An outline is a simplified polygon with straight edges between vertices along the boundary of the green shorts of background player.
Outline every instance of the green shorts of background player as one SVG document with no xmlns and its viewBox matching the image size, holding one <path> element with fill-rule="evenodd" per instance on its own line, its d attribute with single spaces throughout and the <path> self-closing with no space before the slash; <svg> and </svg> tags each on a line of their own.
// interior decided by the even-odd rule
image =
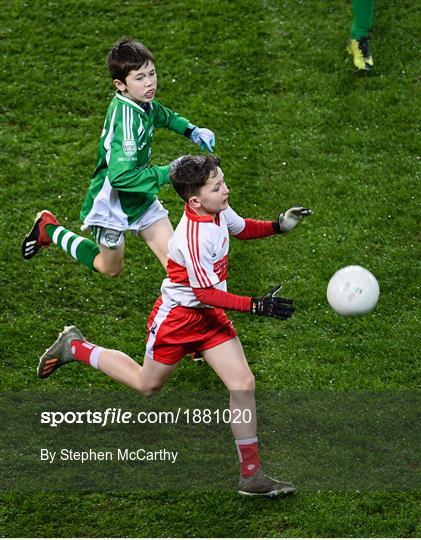
<svg viewBox="0 0 421 540">
<path fill-rule="evenodd" d="M 190 139 L 204 150 L 212 151 L 215 144 L 213 131 L 195 126 L 187 119 L 156 101 L 157 75 L 154 57 L 144 45 L 133 40 L 123 38 L 113 46 L 108 56 L 108 68 L 117 91 L 108 108 L 100 140 L 96 167 L 81 210 L 82 230 L 90 230 L 95 238 L 94 242 L 63 227 L 51 212 L 44 210 L 37 215 L 33 225 L 22 244 L 22 255 L 26 260 L 36 255 L 41 247 L 47 247 L 52 243 L 56 244 L 78 261 L 90 269 L 112 277 L 117 276 L 123 268 L 125 233 L 129 231 L 142 237 L 165 268 L 168 242 L 173 232 L 167 211 L 157 199 L 157 194 L 162 185 L 168 184 L 171 165 L 151 166 L 152 140 L 156 128 L 166 128 Z"/>
<path fill-rule="evenodd" d="M 257 432 L 255 393 L 255 380 L 235 329 L 225 314 L 224 308 L 287 321 L 294 312 L 293 301 L 276 295 L 279 285 L 261 297 L 240 296 L 227 292 L 229 246 L 231 237 L 241 240 L 249 240 L 288 233 L 306 216 L 311 215 L 311 210 L 301 207 L 294 207 L 279 215 L 275 221 L 262 221 L 240 217 L 228 204 L 228 190 L 217 156 L 186 156 L 175 165 L 171 177 L 174 187 L 186 203 L 184 213 L 169 244 L 168 277 L 162 282 L 161 293 L 149 317 L 146 350 L 142 367 L 123 352 L 103 348 L 87 341 L 75 326 L 66 327 L 55 342 L 42 356 L 38 368 L 38 377 L 47 378 L 66 363 L 75 361 L 89 365 L 145 396 L 152 395 L 162 388 L 177 368 L 184 355 L 199 350 L 207 363 L 218 376 L 229 392 L 229 404 L 232 417 L 231 428 L 235 441 L 240 464 L 239 494 L 251 496 L 273 496 L 295 492 L 293 484 L 272 478 L 263 472 L 260 462 Z"/>
<path fill-rule="evenodd" d="M 374 13 L 374 0 L 352 0 L 352 10 L 353 18 L 350 37 L 347 47 L 347 51 L 352 55 L 355 67 L 360 71 L 368 71 L 372 69 L 374 64 L 372 56 L 369 49 L 369 42 Z"/>
</svg>

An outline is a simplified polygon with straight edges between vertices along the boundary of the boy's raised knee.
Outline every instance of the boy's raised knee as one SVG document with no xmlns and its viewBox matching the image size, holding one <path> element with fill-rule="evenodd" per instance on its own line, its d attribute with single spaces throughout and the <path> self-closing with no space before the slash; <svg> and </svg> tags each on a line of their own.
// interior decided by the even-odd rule
<svg viewBox="0 0 421 540">
<path fill-rule="evenodd" d="M 123 262 L 119 256 L 114 256 L 114 250 L 111 256 L 108 252 L 105 256 L 103 252 L 99 252 L 94 261 L 93 266 L 96 271 L 108 277 L 117 277 L 122 272 L 123 268 Z"/>
</svg>

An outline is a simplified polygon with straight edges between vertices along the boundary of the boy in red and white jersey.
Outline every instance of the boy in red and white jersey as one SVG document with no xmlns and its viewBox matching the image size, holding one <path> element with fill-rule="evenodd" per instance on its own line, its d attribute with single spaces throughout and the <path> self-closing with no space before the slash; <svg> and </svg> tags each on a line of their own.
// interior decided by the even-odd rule
<svg viewBox="0 0 421 540">
<path fill-rule="evenodd" d="M 276 480 L 264 474 L 260 465 L 256 428 L 255 382 L 237 334 L 223 309 L 229 309 L 286 320 L 293 314 L 293 301 L 275 296 L 278 286 L 262 297 L 239 296 L 227 292 L 229 236 L 233 235 L 240 239 L 260 238 L 289 231 L 304 217 L 311 214 L 311 210 L 301 207 L 293 207 L 273 221 L 260 221 L 239 217 L 228 205 L 228 190 L 217 156 L 185 156 L 176 163 L 170 176 L 173 186 L 186 203 L 184 214 L 169 244 L 168 277 L 163 281 L 160 298 L 156 302 L 149 318 L 146 352 L 142 367 L 121 351 L 107 350 L 87 342 L 76 326 L 66 327 L 57 340 L 41 358 L 37 374 L 42 378 L 47 377 L 64 364 L 75 360 L 89 364 L 144 395 L 150 395 L 161 389 L 185 354 L 200 351 L 205 360 L 220 378 L 230 392 L 230 409 L 240 411 L 241 422 L 231 424 L 239 456 L 241 472 L 238 490 L 240 494 L 273 496 L 295 492 L 293 484 Z"/>
</svg>

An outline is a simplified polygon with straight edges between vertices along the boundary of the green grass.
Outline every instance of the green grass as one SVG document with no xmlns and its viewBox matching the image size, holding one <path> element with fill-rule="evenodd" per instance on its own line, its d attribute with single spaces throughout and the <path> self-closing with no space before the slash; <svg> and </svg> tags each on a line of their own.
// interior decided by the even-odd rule
<svg viewBox="0 0 421 540">
<path fill-rule="evenodd" d="M 164 273 L 145 246 L 128 237 L 125 271 L 116 281 L 93 275 L 53 247 L 27 264 L 20 257 L 20 243 L 38 209 L 53 210 L 65 226 L 77 231 L 80 206 L 94 166 L 98 139 L 107 105 L 114 92 L 103 61 L 111 44 L 124 34 L 143 40 L 158 57 L 159 101 L 216 132 L 217 148 L 231 191 L 231 205 L 243 216 L 270 219 L 279 211 L 297 203 L 313 208 L 314 216 L 289 236 L 253 242 L 232 242 L 229 289 L 240 294 L 257 294 L 282 281 L 285 295 L 296 299 L 297 312 L 288 324 L 231 314 L 260 389 L 392 391 L 417 388 L 419 328 L 419 148 L 415 137 L 420 108 L 416 46 L 418 21 L 415 3 L 389 1 L 376 5 L 372 47 L 376 70 L 369 76 L 357 76 L 343 48 L 351 22 L 350 2 L 242 1 L 148 1 L 140 2 L 11 0 L 0 9 L 1 84 L 0 167 L 3 240 L 1 244 L 1 389 L 119 388 L 96 371 L 71 366 L 47 382 L 35 379 L 36 360 L 64 324 L 76 323 L 90 339 L 106 347 L 120 349 L 141 360 L 147 318 Z M 234 493 L 166 491 L 145 495 L 3 493 L 0 497 L 0 535 L 9 536 L 417 536 L 416 493 L 342 492 L 297 493 L 293 499 L 273 501 L 242 500 Z M 374 314 L 354 320 L 340 318 L 329 310 L 324 296 L 327 282 L 334 270 L 349 264 L 361 264 L 377 275 L 382 293 Z M 168 387 L 204 391 L 221 385 L 207 367 L 183 362 Z M 154 142 L 154 163 L 163 164 L 195 149 L 189 141 L 161 130 Z M 169 187 L 161 194 L 175 225 L 183 207 Z"/>
</svg>

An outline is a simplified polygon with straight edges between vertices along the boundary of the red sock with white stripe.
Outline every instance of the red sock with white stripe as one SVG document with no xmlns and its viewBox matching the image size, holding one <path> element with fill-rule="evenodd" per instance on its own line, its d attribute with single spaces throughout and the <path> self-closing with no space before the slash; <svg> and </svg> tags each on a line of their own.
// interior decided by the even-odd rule
<svg viewBox="0 0 421 540">
<path fill-rule="evenodd" d="M 86 341 L 76 340 L 71 341 L 71 350 L 75 360 L 80 361 L 97 369 L 98 369 L 98 359 L 100 354 L 104 349 Z"/>
<path fill-rule="evenodd" d="M 248 439 L 236 440 L 236 444 L 240 462 L 241 470 L 241 475 L 243 478 L 247 478 L 255 474 L 260 467 L 259 451 L 258 446 L 257 437 Z"/>
</svg>

